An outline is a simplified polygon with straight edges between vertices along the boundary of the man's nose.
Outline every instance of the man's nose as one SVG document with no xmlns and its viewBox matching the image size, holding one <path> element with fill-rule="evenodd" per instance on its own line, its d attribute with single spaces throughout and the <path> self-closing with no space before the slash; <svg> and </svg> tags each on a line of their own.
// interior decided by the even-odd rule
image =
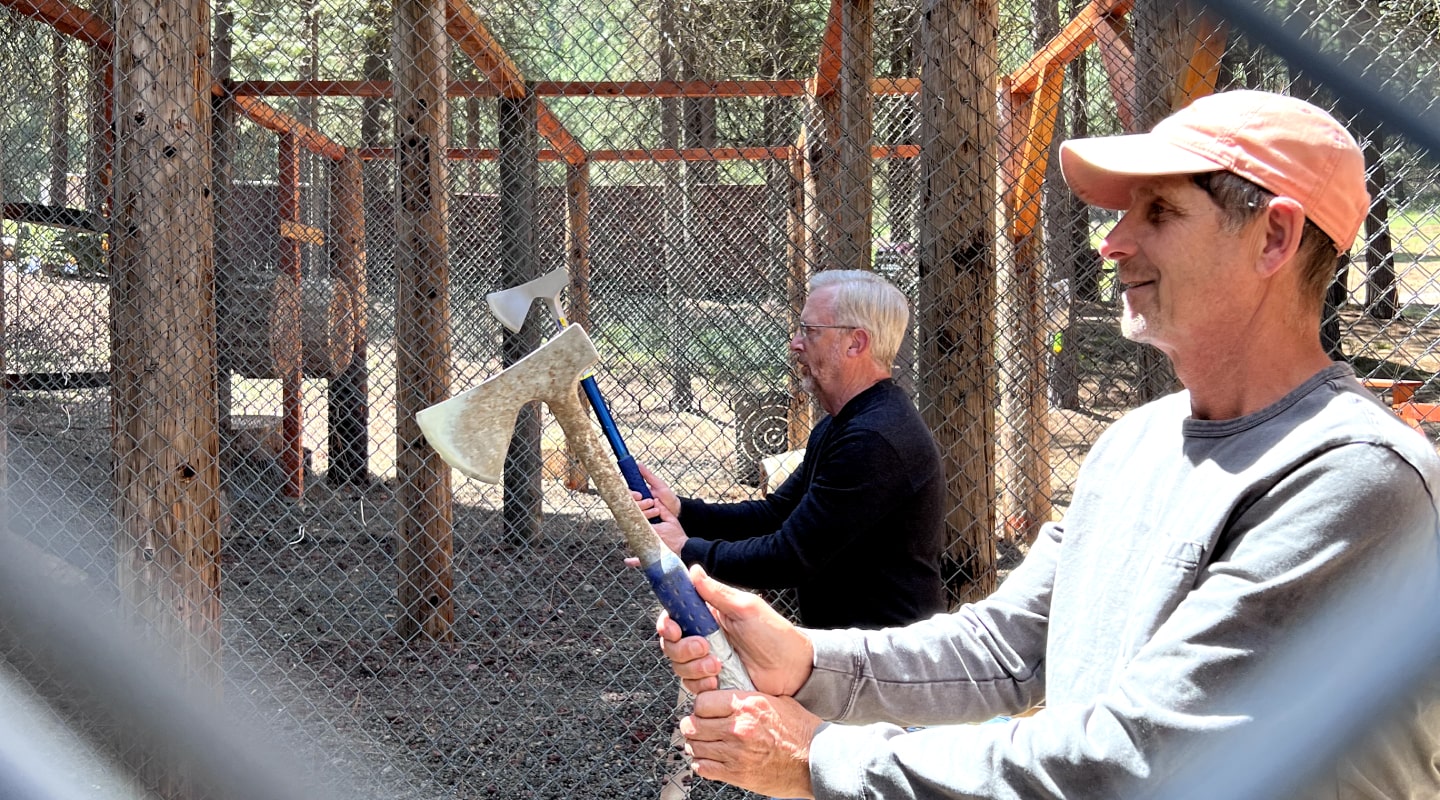
<svg viewBox="0 0 1440 800">
<path fill-rule="evenodd" d="M 1129 222 L 1130 214 L 1126 212 L 1103 239 L 1100 246 L 1099 251 L 1102 258 L 1111 261 L 1117 261 L 1133 254 L 1133 238 L 1130 233 L 1131 226 Z"/>
</svg>

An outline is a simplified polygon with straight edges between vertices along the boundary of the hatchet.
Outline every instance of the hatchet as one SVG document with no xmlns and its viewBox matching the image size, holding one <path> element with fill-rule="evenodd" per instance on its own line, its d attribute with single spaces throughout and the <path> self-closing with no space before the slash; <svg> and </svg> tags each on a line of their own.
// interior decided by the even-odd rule
<svg viewBox="0 0 1440 800">
<path fill-rule="evenodd" d="M 534 300 L 540 299 L 550 311 L 558 326 L 563 330 L 568 324 L 559 306 L 558 296 L 568 283 L 568 271 L 562 266 L 536 278 L 519 285 L 487 294 L 487 301 L 493 313 L 506 328 L 518 333 L 523 326 Z M 581 378 L 581 384 L 604 434 L 614 453 L 616 463 L 629 489 L 649 500 L 652 495 L 622 437 L 591 372 Z"/>
<path fill-rule="evenodd" d="M 573 453 L 591 475 L 599 493 L 613 515 L 632 555 L 636 557 L 656 597 L 686 635 L 700 635 L 709 639 L 711 652 L 721 660 L 720 687 L 739 690 L 754 688 L 745 669 L 692 583 L 681 560 L 663 544 L 633 499 L 618 466 L 605 457 L 579 399 L 575 383 L 600 357 L 581 326 L 568 325 L 555 337 L 505 370 L 472 388 L 417 413 L 416 419 L 425 437 L 445 461 L 464 474 L 492 484 L 501 480 L 505 455 L 521 406 L 532 401 L 543 401 L 555 416 Z"/>
</svg>

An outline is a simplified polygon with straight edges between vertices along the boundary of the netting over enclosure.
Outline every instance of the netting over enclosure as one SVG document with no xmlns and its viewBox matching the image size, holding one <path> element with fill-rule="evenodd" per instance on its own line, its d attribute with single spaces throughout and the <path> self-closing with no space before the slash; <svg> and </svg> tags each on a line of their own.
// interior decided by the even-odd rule
<svg viewBox="0 0 1440 800">
<path fill-rule="evenodd" d="M 561 311 L 588 330 L 601 355 L 595 376 L 631 452 L 685 494 L 719 500 L 760 496 L 773 455 L 801 447 L 819 412 L 802 392 L 787 353 L 811 273 L 826 268 L 875 269 L 911 298 L 912 323 L 895 372 L 940 441 L 949 481 L 945 575 L 954 604 L 989 593 L 1043 522 L 1063 516 L 1082 458 L 1109 421 L 1176 386 L 1161 355 L 1119 336 L 1117 279 L 1096 248 L 1116 216 L 1084 207 L 1066 189 L 1050 156 L 1063 138 L 1142 130 L 1195 96 L 1238 86 L 1288 92 L 1336 110 L 1367 150 L 1373 213 L 1331 290 L 1323 340 L 1424 436 L 1440 435 L 1440 161 L 1269 50 L 1268 39 L 1182 4 L 1125 0 L 1028 4 L 741 0 L 468 4 L 467 0 L 223 0 L 217 3 L 0 1 L 0 200 L 3 204 L 3 474 L 13 551 L 70 593 L 99 599 L 183 647 L 186 671 L 264 716 L 324 782 L 345 774 L 372 797 L 657 798 L 674 762 L 675 682 L 653 644 L 654 599 L 625 556 L 612 519 L 548 413 L 530 404 L 520 414 L 501 487 L 452 474 L 420 436 L 414 413 L 501 371 L 555 330 L 541 303 L 518 334 L 492 316 L 486 294 L 565 268 Z M 1427 112 L 1434 111 L 1440 8 L 1425 0 L 1296 0 L 1268 5 L 1324 54 Z M 155 761 L 135 768 L 162 795 L 184 796 Z M 7 670 L 42 685 L 31 662 L 7 644 Z M 63 701 L 53 711 L 82 731 L 103 727 Z M 702 782 L 693 796 L 740 797 L 740 791 Z"/>
</svg>

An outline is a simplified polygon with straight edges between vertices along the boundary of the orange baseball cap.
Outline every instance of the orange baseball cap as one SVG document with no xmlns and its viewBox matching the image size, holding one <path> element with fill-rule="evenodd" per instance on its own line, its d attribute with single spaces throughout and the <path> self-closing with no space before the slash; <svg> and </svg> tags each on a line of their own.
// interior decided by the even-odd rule
<svg viewBox="0 0 1440 800">
<path fill-rule="evenodd" d="M 1158 123 L 1150 133 L 1069 140 L 1060 146 L 1061 170 L 1068 185 L 1087 204 L 1120 211 L 1130 207 L 1132 185 L 1147 177 L 1230 171 L 1278 195 L 1290 197 L 1302 205 L 1308 218 L 1333 239 L 1341 253 L 1349 250 L 1369 210 L 1370 198 L 1366 188 L 1364 156 L 1353 137 L 1330 115 L 1313 105 L 1288 96 L 1252 90 L 1236 90 L 1202 97 Z"/>
</svg>

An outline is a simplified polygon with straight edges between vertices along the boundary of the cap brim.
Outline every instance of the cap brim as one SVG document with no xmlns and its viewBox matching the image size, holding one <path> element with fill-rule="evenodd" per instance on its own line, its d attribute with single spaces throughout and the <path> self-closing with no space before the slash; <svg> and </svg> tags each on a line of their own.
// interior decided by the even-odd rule
<svg viewBox="0 0 1440 800">
<path fill-rule="evenodd" d="M 1063 143 L 1060 149 L 1061 170 L 1066 182 L 1080 199 L 1090 205 L 1113 210 L 1124 210 L 1130 206 L 1133 186 L 1140 180 L 1157 176 L 1195 174 L 1223 170 L 1224 166 L 1205 156 L 1183 148 L 1152 134 L 1129 135 L 1076 139 Z"/>
</svg>

